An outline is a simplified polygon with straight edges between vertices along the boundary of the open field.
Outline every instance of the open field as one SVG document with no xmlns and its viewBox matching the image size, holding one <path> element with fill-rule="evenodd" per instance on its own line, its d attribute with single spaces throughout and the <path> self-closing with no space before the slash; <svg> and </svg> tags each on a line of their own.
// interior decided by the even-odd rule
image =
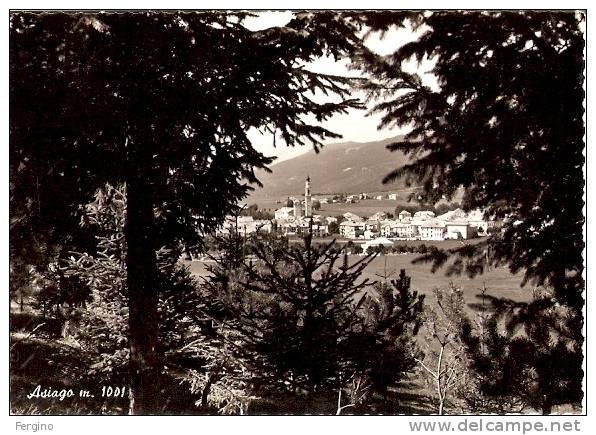
<svg viewBox="0 0 596 435">
<path fill-rule="evenodd" d="M 490 270 L 479 276 L 472 278 L 465 276 L 446 276 L 444 269 L 439 269 L 435 274 L 431 273 L 431 264 L 412 264 L 412 260 L 420 256 L 417 254 L 407 254 L 405 255 L 396 255 L 380 256 L 374 259 L 364 272 L 362 277 L 374 281 L 382 279 L 377 275 L 383 275 L 385 268 L 391 279 L 398 277 L 400 269 L 405 269 L 407 274 L 412 278 L 412 288 L 423 294 L 428 295 L 427 298 L 432 297 L 432 291 L 434 287 L 446 288 L 451 282 L 463 288 L 465 301 L 471 309 L 479 306 L 476 304 L 482 304 L 481 289 L 486 285 L 487 290 L 486 294 L 495 297 L 506 298 L 521 302 L 531 299 L 531 287 L 520 287 L 523 274 L 519 273 L 514 275 L 509 272 L 507 268 L 498 268 Z M 184 262 L 195 276 L 207 276 L 206 263 L 198 261 L 190 262 Z M 362 257 L 358 256 L 350 256 L 349 260 L 351 264 Z"/>
<path fill-rule="evenodd" d="M 488 295 L 506 298 L 518 301 L 527 301 L 531 296 L 529 288 L 521 288 L 522 274 L 520 273 L 514 275 L 509 272 L 507 268 L 501 268 L 493 269 L 473 278 L 469 278 L 465 275 L 447 277 L 443 268 L 431 273 L 431 264 L 412 264 L 412 260 L 419 257 L 419 253 L 402 255 L 382 256 L 376 257 L 364 271 L 363 276 L 371 281 L 381 279 L 378 275 L 384 275 L 385 268 L 388 274 L 392 273 L 390 280 L 398 276 L 401 269 L 405 269 L 407 275 L 411 276 L 411 288 L 432 298 L 432 291 L 434 287 L 445 288 L 452 282 L 463 288 L 465 301 L 471 307 L 482 303 L 481 296 L 482 287 L 486 285 Z M 358 260 L 359 256 L 350 256 L 350 264 Z"/>
<path fill-rule="evenodd" d="M 440 269 L 435 273 L 431 273 L 431 264 L 411 264 L 420 254 L 406 254 L 380 256 L 374 258 L 364 271 L 361 279 L 367 279 L 372 282 L 382 280 L 382 276 L 388 275 L 388 279 L 396 279 L 401 269 L 405 269 L 407 274 L 411 279 L 411 288 L 426 296 L 425 302 L 432 307 L 436 308 L 433 293 L 434 287 L 447 288 L 451 282 L 462 288 L 467 309 L 469 313 L 480 311 L 483 307 L 482 289 L 486 286 L 486 295 L 498 298 L 505 298 L 520 302 L 529 301 L 532 295 L 530 286 L 523 288 L 520 285 L 522 281 L 523 273 L 511 274 L 505 267 L 495 268 L 487 271 L 482 275 L 470 279 L 466 275 L 446 277 L 444 269 Z M 428 384 L 422 383 L 419 372 L 412 372 L 392 390 L 391 394 L 399 394 L 396 403 L 386 410 L 378 410 L 382 413 L 429 414 L 436 412 L 431 405 L 431 398 L 435 394 Z M 192 273 L 199 276 L 207 276 L 206 264 L 201 262 L 186 262 Z M 421 349 L 434 348 L 437 343 L 428 343 L 424 341 L 425 334 L 421 331 L 417 336 Z M 445 249 L 458 245 L 459 241 L 434 242 Z M 557 410 L 557 412 L 579 412 L 566 405 Z M 351 265 L 363 257 L 351 254 L 348 261 Z M 409 241 L 407 242 L 397 242 L 411 245 L 420 245 L 422 241 Z M 486 308 L 490 306 L 490 301 L 486 299 Z"/>
</svg>

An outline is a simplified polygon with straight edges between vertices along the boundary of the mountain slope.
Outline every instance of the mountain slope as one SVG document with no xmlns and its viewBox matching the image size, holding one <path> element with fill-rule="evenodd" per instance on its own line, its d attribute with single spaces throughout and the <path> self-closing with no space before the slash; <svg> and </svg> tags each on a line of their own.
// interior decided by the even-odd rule
<svg viewBox="0 0 596 435">
<path fill-rule="evenodd" d="M 327 145 L 317 154 L 312 150 L 304 154 L 271 166 L 272 173 L 258 172 L 257 176 L 264 186 L 251 194 L 251 198 L 274 198 L 289 195 L 297 195 L 303 193 L 305 177 L 310 174 L 312 193 L 352 193 L 386 191 L 403 187 L 403 182 L 394 183 L 386 185 L 381 184 L 383 177 L 396 168 L 404 165 L 408 160 L 404 154 L 398 151 L 392 152 L 386 149 L 386 145 L 402 138 L 394 137 L 379 141 L 363 143 L 353 142 L 331 144 Z"/>
</svg>

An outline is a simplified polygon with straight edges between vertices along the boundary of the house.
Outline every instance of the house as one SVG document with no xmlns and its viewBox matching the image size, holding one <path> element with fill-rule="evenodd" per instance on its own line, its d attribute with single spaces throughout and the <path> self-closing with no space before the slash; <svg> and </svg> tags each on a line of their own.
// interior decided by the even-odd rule
<svg viewBox="0 0 596 435">
<path fill-rule="evenodd" d="M 343 214 L 343 216 L 344 218 L 349 221 L 354 221 L 358 222 L 363 221 L 363 218 L 355 214 L 350 212 L 347 212 Z"/>
<path fill-rule="evenodd" d="M 339 228 L 339 232 L 342 237 L 353 239 L 362 238 L 366 229 L 365 223 L 360 221 L 360 222 L 351 221 L 347 220 L 349 221 L 344 221 L 340 223 Z"/>
<path fill-rule="evenodd" d="M 298 234 L 297 233 L 297 222 L 293 221 L 285 221 L 278 223 L 278 231 L 285 236 Z"/>
<path fill-rule="evenodd" d="M 447 221 L 465 220 L 467 217 L 465 212 L 459 208 L 457 208 L 457 209 L 449 211 L 443 214 L 436 217 L 438 220 Z"/>
<path fill-rule="evenodd" d="M 409 212 L 405 210 L 402 210 L 398 215 L 399 220 L 401 221 L 410 220 L 412 216 L 413 215 Z"/>
<path fill-rule="evenodd" d="M 354 203 L 358 202 L 359 198 L 359 196 L 357 195 L 350 195 L 346 197 L 345 202 L 348 203 Z"/>
<path fill-rule="evenodd" d="M 384 199 L 383 195 L 379 195 L 374 198 L 377 200 L 382 200 Z"/>
<path fill-rule="evenodd" d="M 470 228 L 468 232 L 470 234 L 467 238 L 476 236 L 479 234 L 486 234 L 488 228 L 492 227 L 494 223 L 484 219 L 484 213 L 479 210 L 474 210 L 468 213 L 467 213 L 459 208 L 448 212 L 436 217 L 441 220 L 447 223 L 465 223 L 469 224 Z"/>
<path fill-rule="evenodd" d="M 298 200 L 297 200 L 293 202 L 293 216 L 296 218 L 303 216 L 304 212 L 303 202 Z"/>
<path fill-rule="evenodd" d="M 435 217 L 435 213 L 431 211 L 426 210 L 424 211 L 419 211 L 415 213 L 414 212 L 413 219 L 424 220 L 432 219 Z"/>
<path fill-rule="evenodd" d="M 327 224 L 317 219 L 312 218 L 312 228 L 310 218 L 301 217 L 301 218 L 293 220 L 284 221 L 279 224 L 279 229 L 282 234 L 287 235 L 294 235 L 296 234 L 301 235 L 306 234 L 311 230 L 314 237 L 325 237 L 330 233 Z"/>
<path fill-rule="evenodd" d="M 365 222 L 365 230 L 369 230 L 375 232 L 379 232 L 381 227 L 380 220 L 372 220 L 370 219 Z"/>
<path fill-rule="evenodd" d="M 366 240 L 374 239 L 379 233 L 376 231 L 369 229 L 365 229 L 364 233 L 363 234 L 363 238 Z"/>
<path fill-rule="evenodd" d="M 366 193 L 360 193 L 359 198 L 361 200 L 371 199 L 370 198 L 370 196 Z"/>
<path fill-rule="evenodd" d="M 408 223 L 400 223 L 393 228 L 393 237 L 404 239 L 414 239 L 418 235 L 418 231 L 417 227 Z"/>
<path fill-rule="evenodd" d="M 321 222 L 325 221 L 325 217 L 321 216 L 323 215 L 316 214 L 312 216 L 313 222 L 317 223 L 321 223 Z"/>
<path fill-rule="evenodd" d="M 310 231 L 314 237 L 323 237 L 329 234 L 328 228 L 327 224 L 315 223 L 313 219 L 312 226 L 310 220 L 311 219 L 301 219 L 297 222 L 296 229 L 296 234 L 306 234 Z"/>
<path fill-rule="evenodd" d="M 376 213 L 370 216 L 369 219 L 371 221 L 382 221 L 387 219 L 387 213 L 383 212 L 376 212 Z"/>
<path fill-rule="evenodd" d="M 292 207 L 283 207 L 275 211 L 274 215 L 276 220 L 286 220 L 290 218 L 290 217 L 294 217 L 294 208 Z"/>
<path fill-rule="evenodd" d="M 390 220 L 386 220 L 382 222 L 381 223 L 381 227 L 380 234 L 384 237 L 392 237 L 392 227 L 395 223 L 396 222 Z"/>
<path fill-rule="evenodd" d="M 333 222 L 333 223 L 337 223 L 337 220 L 339 220 L 335 217 L 328 216 L 324 218 L 326 219 L 325 220 L 327 224 L 329 224 Z"/>
<path fill-rule="evenodd" d="M 390 193 L 392 194 L 388 194 L 388 199 L 391 200 L 398 200 L 398 194 L 396 193 Z"/>
<path fill-rule="evenodd" d="M 485 220 L 483 211 L 477 210 L 473 210 L 467 214 L 466 220 L 474 230 L 475 228 L 477 235 L 478 233 L 486 235 L 488 229 L 494 227 L 494 221 Z"/>
<path fill-rule="evenodd" d="M 262 232 L 271 233 L 273 229 L 272 222 L 267 220 L 254 220 L 252 216 L 240 216 L 236 217 L 232 216 L 227 216 L 222 226 L 216 232 L 217 235 L 225 235 L 237 232 L 244 235 Z"/>
<path fill-rule="evenodd" d="M 396 221 L 385 221 L 381 227 L 381 234 L 385 237 L 397 238 L 402 239 L 413 239 L 417 236 L 418 232 L 417 227 L 409 223 L 402 222 Z"/>
<path fill-rule="evenodd" d="M 467 239 L 475 236 L 474 232 L 468 222 L 462 221 L 456 221 L 452 222 L 446 222 L 445 226 L 446 230 L 445 234 L 445 238 L 450 239 Z"/>
<path fill-rule="evenodd" d="M 418 228 L 419 235 L 421 240 L 445 240 L 445 233 L 446 229 L 444 223 L 434 220 L 428 220 L 421 224 Z"/>
<path fill-rule="evenodd" d="M 327 224 L 323 224 L 319 223 L 317 224 L 313 224 L 312 229 L 312 233 L 314 237 L 325 237 L 329 235 L 329 228 Z"/>
</svg>

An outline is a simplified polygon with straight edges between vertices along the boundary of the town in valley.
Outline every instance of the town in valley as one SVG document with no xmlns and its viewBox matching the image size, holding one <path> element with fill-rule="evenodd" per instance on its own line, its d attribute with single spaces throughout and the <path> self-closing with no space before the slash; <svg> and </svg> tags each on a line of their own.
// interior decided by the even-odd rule
<svg viewBox="0 0 596 435">
<path fill-rule="evenodd" d="M 9 347 L 9 399 L 11 416 L 52 415 L 312 415 L 458 415 L 460 432 L 479 427 L 468 415 L 506 416 L 524 414 L 578 414 L 586 412 L 587 347 L 586 252 L 586 10 L 330 10 L 167 10 L 11 10 L 9 16 Z M 16 421 L 16 430 L 53 429 Z M 350 434 L 357 427 L 346 424 L 333 429 Z M 252 419 L 259 434 L 269 428 Z"/>
<path fill-rule="evenodd" d="M 240 206 L 240 213 L 236 215 L 228 215 L 224 223 L 217 233 L 221 235 L 236 231 L 244 235 L 259 233 L 276 233 L 290 238 L 311 233 L 314 238 L 333 238 L 351 240 L 361 245 L 363 251 L 372 248 L 393 246 L 394 241 L 410 241 L 417 240 L 437 242 L 448 240 L 464 240 L 487 236 L 489 232 L 495 225 L 495 221 L 486 218 L 481 210 L 466 212 L 458 207 L 438 215 L 434 211 L 422 209 L 418 211 L 399 210 L 399 205 L 394 212 L 379 211 L 366 217 L 349 211 L 337 216 L 326 216 L 319 213 L 326 205 L 339 203 L 354 204 L 363 201 L 377 201 L 390 200 L 397 201 L 401 197 L 396 193 L 387 193 L 383 195 L 375 195 L 366 193 L 312 196 L 311 178 L 307 176 L 304 182 L 304 197 L 288 196 L 286 204 L 274 210 L 273 218 L 267 219 L 242 212 L 250 207 L 247 204 Z"/>
</svg>

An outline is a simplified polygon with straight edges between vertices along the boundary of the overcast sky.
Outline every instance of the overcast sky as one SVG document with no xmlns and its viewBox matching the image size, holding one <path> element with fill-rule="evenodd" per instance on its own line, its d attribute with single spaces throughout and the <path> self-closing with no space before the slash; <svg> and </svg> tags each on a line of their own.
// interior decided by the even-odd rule
<svg viewBox="0 0 596 435">
<path fill-rule="evenodd" d="M 352 141 L 363 142 L 373 141 L 393 136 L 404 132 L 397 129 L 376 129 L 382 116 L 378 115 L 366 116 L 366 110 L 351 110 L 348 114 L 336 115 L 322 124 L 326 128 L 343 136 L 343 138 L 328 140 L 327 143 Z M 313 147 L 307 146 L 291 148 L 285 145 L 277 138 L 277 146 L 273 148 L 273 138 L 271 134 L 264 135 L 255 130 L 249 132 L 249 136 L 255 148 L 269 156 L 278 156 L 278 161 L 285 160 L 309 151 Z M 415 33 L 410 29 L 396 29 L 388 32 L 383 39 L 372 37 L 366 42 L 367 46 L 380 54 L 387 54 L 391 53 L 400 46 L 415 39 L 420 31 Z M 258 18 L 248 18 L 244 24 L 251 30 L 257 30 L 275 26 L 285 25 L 292 17 L 292 12 L 262 12 Z M 354 76 L 356 72 L 347 70 L 345 66 L 346 62 L 336 62 L 331 58 L 321 58 L 309 65 L 308 69 L 312 71 L 337 75 Z M 408 66 L 408 70 L 416 70 L 424 74 L 432 67 L 429 63 L 418 65 L 413 62 Z M 432 81 L 431 75 L 426 74 L 427 78 Z"/>
</svg>

